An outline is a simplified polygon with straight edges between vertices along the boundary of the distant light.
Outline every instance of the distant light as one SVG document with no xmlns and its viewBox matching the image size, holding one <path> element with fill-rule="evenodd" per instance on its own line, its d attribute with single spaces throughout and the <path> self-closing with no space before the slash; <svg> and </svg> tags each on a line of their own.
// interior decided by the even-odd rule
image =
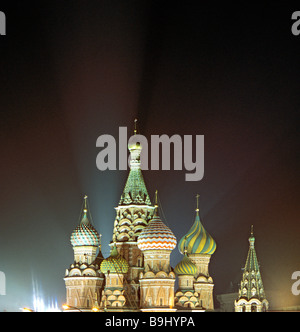
<svg viewBox="0 0 300 332">
<path fill-rule="evenodd" d="M 34 311 L 37 312 L 61 312 L 61 311 L 58 306 L 56 300 L 55 302 L 51 301 L 51 304 L 49 300 L 47 305 L 42 297 L 34 297 Z"/>
<path fill-rule="evenodd" d="M 69 305 L 65 304 L 63 304 L 62 307 L 64 310 L 69 310 L 70 309 Z"/>
<path fill-rule="evenodd" d="M 22 312 L 36 312 L 32 309 L 28 308 L 24 307 L 25 308 L 21 308 Z"/>
</svg>

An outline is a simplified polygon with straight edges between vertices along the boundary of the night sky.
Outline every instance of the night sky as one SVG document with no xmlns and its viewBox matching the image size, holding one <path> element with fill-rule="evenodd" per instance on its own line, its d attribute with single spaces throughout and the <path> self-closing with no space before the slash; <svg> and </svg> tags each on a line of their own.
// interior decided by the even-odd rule
<svg viewBox="0 0 300 332">
<path fill-rule="evenodd" d="M 300 297 L 291 295 L 292 273 L 300 270 L 299 179 L 299 154 L 298 115 L 300 107 L 300 38 L 291 34 L 292 13 L 300 8 L 282 1 L 233 5 L 198 1 L 119 1 L 115 0 L 59 1 L 1 1 L 0 10 L 5 12 L 7 20 L 7 36 L 0 36 L 0 106 L 1 164 L 0 270 L 6 274 L 6 296 L 0 296 L 0 310 L 17 310 L 21 307 L 32 306 L 33 288 L 47 300 L 56 299 L 60 306 L 65 300 L 64 272 L 73 261 L 73 252 L 69 237 L 77 225 L 83 197 L 87 193 L 95 227 L 102 234 L 103 254 L 108 257 L 116 210 L 129 171 L 99 171 L 96 167 L 96 140 L 100 135 L 109 134 L 118 139 L 119 126 L 128 127 L 128 135 L 133 132 L 133 120 L 138 117 L 139 132 L 149 139 L 151 135 L 205 135 L 205 176 L 200 182 L 185 182 L 185 171 L 143 171 L 144 177 L 151 199 L 158 188 L 166 224 L 172 229 L 178 240 L 187 233 L 195 218 L 196 194 L 200 193 L 200 215 L 205 228 L 217 242 L 217 249 L 211 260 L 210 272 L 215 284 L 214 295 L 229 292 L 231 281 L 234 285 L 239 282 L 249 247 L 250 228 L 253 224 L 257 251 L 266 292 L 275 292 L 283 305 L 300 304 Z M 176 248 L 171 257 L 173 268 L 182 257 Z"/>
</svg>

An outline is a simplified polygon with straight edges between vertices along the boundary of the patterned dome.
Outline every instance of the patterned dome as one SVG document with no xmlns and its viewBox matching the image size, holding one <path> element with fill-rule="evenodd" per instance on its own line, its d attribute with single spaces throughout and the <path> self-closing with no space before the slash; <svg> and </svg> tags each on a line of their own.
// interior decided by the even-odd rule
<svg viewBox="0 0 300 332">
<path fill-rule="evenodd" d="M 155 215 L 150 221 L 147 227 L 145 227 L 138 237 L 138 248 L 143 251 L 146 250 L 173 250 L 176 246 L 177 243 L 176 238 L 170 229 L 163 223 L 158 215 Z"/>
<path fill-rule="evenodd" d="M 195 275 L 197 272 L 197 268 L 195 264 L 185 255 L 184 256 L 181 262 L 178 263 L 175 268 L 174 271 L 177 275 Z"/>
<path fill-rule="evenodd" d="M 80 224 L 73 232 L 71 236 L 71 242 L 72 246 L 99 246 L 100 242 L 100 237 L 98 233 L 88 219 L 87 214 L 87 209 L 84 209 L 83 216 Z"/>
<path fill-rule="evenodd" d="M 182 254 L 186 251 L 189 254 L 207 254 L 211 255 L 215 252 L 216 248 L 216 243 L 214 240 L 204 228 L 201 222 L 199 217 L 199 213 L 197 212 L 196 218 L 194 223 L 192 227 L 188 233 L 181 239 L 178 246 L 179 250 Z"/>
<path fill-rule="evenodd" d="M 115 245 L 111 251 L 111 255 L 101 263 L 100 269 L 102 273 L 108 273 L 108 272 L 112 273 L 125 274 L 128 272 L 129 266 L 128 262 L 121 256 L 119 254 L 116 246 Z"/>
</svg>

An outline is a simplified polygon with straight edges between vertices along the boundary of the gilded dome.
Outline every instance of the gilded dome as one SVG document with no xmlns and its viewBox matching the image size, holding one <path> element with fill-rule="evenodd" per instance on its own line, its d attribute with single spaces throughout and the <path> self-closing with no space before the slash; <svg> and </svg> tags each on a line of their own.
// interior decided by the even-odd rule
<svg viewBox="0 0 300 332">
<path fill-rule="evenodd" d="M 103 260 L 101 264 L 100 269 L 102 273 L 113 273 L 124 274 L 128 273 L 129 265 L 125 258 L 124 258 L 119 254 L 116 246 L 114 244 L 114 246 L 111 251 L 111 254 L 107 259 Z"/>
<path fill-rule="evenodd" d="M 76 227 L 71 236 L 71 242 L 72 246 L 99 246 L 100 242 L 100 237 L 98 233 L 94 227 L 90 222 L 87 216 L 87 209 L 84 209 L 82 218 L 79 226 Z"/>
<path fill-rule="evenodd" d="M 150 221 L 147 227 L 143 229 L 138 238 L 138 248 L 143 251 L 146 250 L 173 250 L 176 246 L 177 242 L 176 238 L 171 230 L 161 221 L 160 217 L 156 214 Z"/>
<path fill-rule="evenodd" d="M 185 255 L 184 256 L 181 262 L 178 263 L 175 267 L 174 272 L 178 275 L 195 275 L 197 272 L 197 268 L 195 264 Z"/>
<path fill-rule="evenodd" d="M 199 217 L 199 213 L 197 212 L 194 224 L 189 231 L 179 242 L 179 251 L 183 254 L 185 251 L 189 254 L 207 254 L 211 255 L 215 252 L 216 248 L 216 243 L 210 235 L 204 228 L 201 222 Z"/>
</svg>

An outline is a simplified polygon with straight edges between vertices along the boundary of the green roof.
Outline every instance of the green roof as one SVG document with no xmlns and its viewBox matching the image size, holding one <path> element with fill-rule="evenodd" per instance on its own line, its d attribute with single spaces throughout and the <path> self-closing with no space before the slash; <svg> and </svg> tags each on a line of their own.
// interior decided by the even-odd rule
<svg viewBox="0 0 300 332">
<path fill-rule="evenodd" d="M 151 202 L 149 196 L 143 177 L 141 170 L 141 163 L 140 158 L 141 154 L 142 146 L 138 144 L 132 144 L 128 146 L 130 153 L 130 171 L 126 183 L 125 187 L 120 200 L 119 205 L 151 205 Z"/>
</svg>

